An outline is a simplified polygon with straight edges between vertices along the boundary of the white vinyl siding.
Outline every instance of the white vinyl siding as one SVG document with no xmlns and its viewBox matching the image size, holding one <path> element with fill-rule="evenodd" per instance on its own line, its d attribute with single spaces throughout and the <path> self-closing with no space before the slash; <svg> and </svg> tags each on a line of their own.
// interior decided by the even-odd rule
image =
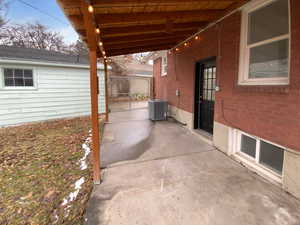
<svg viewBox="0 0 300 225">
<path fill-rule="evenodd" d="M 44 66 L 29 66 L 34 69 L 35 81 L 37 82 L 36 89 L 32 90 L 26 90 L 6 89 L 3 85 L 3 78 L 0 86 L 0 126 L 5 126 L 52 119 L 90 115 L 90 93 L 89 68 L 75 68 Z M 98 70 L 99 82 L 99 113 L 105 113 L 105 91 L 104 74 L 103 70 Z M 11 65 L 7 64 L 0 64 L 0 68 L 11 68 Z M 24 68 L 24 65 L 12 65 L 15 67 Z M 0 76 L 3 77 L 3 73 L 1 71 Z"/>
</svg>

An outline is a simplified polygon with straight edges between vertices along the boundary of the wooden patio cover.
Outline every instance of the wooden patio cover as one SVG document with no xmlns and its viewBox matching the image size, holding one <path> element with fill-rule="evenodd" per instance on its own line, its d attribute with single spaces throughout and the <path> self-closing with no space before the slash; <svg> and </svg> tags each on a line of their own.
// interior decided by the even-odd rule
<svg viewBox="0 0 300 225">
<path fill-rule="evenodd" d="M 106 115 L 105 119 L 108 123 L 109 118 L 107 86 L 107 57 L 112 56 L 143 52 L 170 49 L 182 42 L 211 23 L 218 20 L 250 0 L 147 0 L 149 1 L 138 0 L 57 0 L 62 9 L 80 36 L 82 40 L 86 42 L 89 48 L 90 66 L 91 111 L 92 130 L 93 170 L 94 183 L 99 184 L 101 180 L 100 163 L 100 148 L 98 106 L 98 97 L 97 58 L 104 58 L 105 76 L 106 110 Z"/>
<path fill-rule="evenodd" d="M 71 22 L 75 29 L 84 41 L 88 43 L 89 47 L 94 48 L 98 46 L 97 56 L 101 57 L 105 53 L 107 57 L 112 56 L 150 51 L 170 49 L 205 27 L 210 23 L 215 21 L 250 0 L 144 0 L 57 0 L 66 15 Z M 102 47 L 98 45 L 101 42 Z"/>
</svg>

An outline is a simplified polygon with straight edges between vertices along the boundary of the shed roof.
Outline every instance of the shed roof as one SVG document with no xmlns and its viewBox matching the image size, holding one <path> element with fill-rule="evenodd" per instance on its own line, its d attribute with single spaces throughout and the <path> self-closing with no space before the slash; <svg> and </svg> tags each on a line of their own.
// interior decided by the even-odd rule
<svg viewBox="0 0 300 225">
<path fill-rule="evenodd" d="M 66 54 L 59 52 L 40 49 L 26 48 L 23 47 L 9 46 L 0 45 L 0 58 L 8 59 L 21 60 L 39 61 L 42 62 L 63 63 L 81 65 L 87 65 L 89 64 L 89 60 L 87 56 L 82 56 L 76 55 Z"/>
<path fill-rule="evenodd" d="M 250 0 L 146 0 L 148 1 L 135 0 L 57 0 L 65 13 L 73 25 L 75 29 L 88 44 L 96 46 L 96 41 L 101 41 L 104 45 L 98 48 L 98 55 L 102 56 L 104 52 L 109 56 L 127 54 L 140 52 L 170 49 L 205 27 L 209 24 L 221 18 L 228 13 L 236 9 Z M 95 29 L 100 27 L 100 34 L 96 34 Z M 92 6 L 92 12 L 88 12 L 88 6 Z"/>
</svg>

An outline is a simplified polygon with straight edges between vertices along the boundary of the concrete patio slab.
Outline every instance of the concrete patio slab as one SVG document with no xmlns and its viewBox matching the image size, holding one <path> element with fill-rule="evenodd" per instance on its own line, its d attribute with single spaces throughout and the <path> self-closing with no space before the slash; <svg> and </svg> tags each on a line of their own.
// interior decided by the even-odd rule
<svg viewBox="0 0 300 225">
<path fill-rule="evenodd" d="M 111 119 L 112 123 L 106 125 L 103 140 L 103 144 L 101 149 L 102 159 L 102 167 L 107 167 L 114 163 L 124 163 L 124 161 L 133 160 L 137 160 L 142 161 L 186 154 L 190 153 L 208 151 L 214 149 L 214 148 L 194 136 L 190 131 L 176 123 L 167 121 L 153 122 L 148 119 L 148 113 L 146 108 L 141 110 L 138 110 L 114 113 L 112 114 Z"/>
<path fill-rule="evenodd" d="M 300 225 L 300 201 L 286 193 L 279 187 L 268 182 L 213 148 L 176 123 L 166 122 L 158 122 L 154 124 L 146 120 L 126 120 L 133 115 L 127 115 L 123 114 L 112 120 L 105 131 L 106 140 L 104 144 L 107 148 L 106 156 L 107 168 L 103 172 L 103 183 L 94 187 L 87 211 L 87 225 L 227 225 Z M 121 156 L 131 150 L 131 145 L 140 146 L 123 161 Z M 109 156 L 109 148 L 114 149 L 113 156 Z M 136 130 L 138 138 L 133 135 L 132 130 Z M 123 140 L 131 136 L 134 141 Z M 141 116 L 143 112 L 132 112 Z M 120 148 L 115 146 L 116 142 L 120 144 Z M 137 141 L 141 139 L 142 145 Z M 107 138 L 112 136 L 116 138 Z"/>
</svg>

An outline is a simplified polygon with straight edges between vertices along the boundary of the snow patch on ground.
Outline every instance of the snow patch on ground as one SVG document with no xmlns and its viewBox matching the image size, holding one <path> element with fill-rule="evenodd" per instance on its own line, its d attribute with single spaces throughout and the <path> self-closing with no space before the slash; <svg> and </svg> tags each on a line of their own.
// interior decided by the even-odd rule
<svg viewBox="0 0 300 225">
<path fill-rule="evenodd" d="M 88 155 L 90 154 L 91 150 L 89 146 L 89 144 L 91 141 L 91 129 L 89 132 L 89 136 L 86 140 L 82 145 L 83 150 L 84 148 L 85 153 L 83 157 L 79 160 L 81 170 L 83 170 L 87 169 L 87 164 L 86 160 Z"/>
<path fill-rule="evenodd" d="M 75 191 L 70 193 L 68 197 L 64 199 L 64 202 L 63 200 L 62 206 L 64 206 L 70 202 L 74 201 L 76 198 L 81 188 L 81 185 L 84 183 L 85 179 L 86 178 L 82 177 L 80 179 L 75 182 Z"/>
<path fill-rule="evenodd" d="M 75 200 L 78 195 L 83 183 L 85 182 L 85 178 L 83 177 L 82 177 L 76 181 L 74 185 L 75 187 L 75 191 L 71 192 L 67 197 L 65 197 L 61 205 L 66 207 L 65 210 L 65 216 L 66 218 L 69 214 L 70 209 L 71 207 L 70 205 L 66 206 L 66 205 L 71 202 Z M 83 170 L 87 169 L 88 164 L 87 163 L 87 158 L 91 151 L 89 144 L 91 141 L 91 129 L 89 132 L 89 136 L 82 145 L 82 147 L 84 151 L 84 155 L 79 161 L 80 166 L 81 170 Z"/>
</svg>

